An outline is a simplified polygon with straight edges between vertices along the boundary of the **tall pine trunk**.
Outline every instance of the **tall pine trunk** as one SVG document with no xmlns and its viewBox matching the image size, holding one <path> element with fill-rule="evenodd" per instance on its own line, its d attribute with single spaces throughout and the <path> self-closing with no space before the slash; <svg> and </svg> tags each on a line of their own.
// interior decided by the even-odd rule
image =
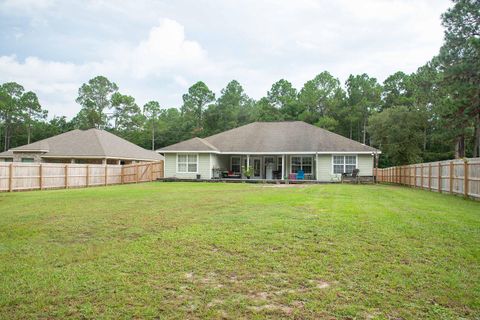
<svg viewBox="0 0 480 320">
<path fill-rule="evenodd" d="M 152 151 L 156 150 L 155 149 L 155 129 L 153 123 L 152 125 Z"/>
<path fill-rule="evenodd" d="M 461 135 L 460 135 L 456 138 L 455 149 L 455 158 L 457 159 L 466 157 L 465 156 L 465 138 L 463 134 Z"/>
<path fill-rule="evenodd" d="M 480 157 L 480 114 L 478 114 L 475 120 L 474 140 L 473 157 Z"/>
</svg>

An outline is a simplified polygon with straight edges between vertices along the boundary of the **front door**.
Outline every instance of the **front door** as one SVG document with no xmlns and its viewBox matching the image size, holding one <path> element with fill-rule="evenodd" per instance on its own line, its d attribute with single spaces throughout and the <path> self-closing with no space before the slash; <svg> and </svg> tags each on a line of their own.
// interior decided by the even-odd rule
<svg viewBox="0 0 480 320">
<path fill-rule="evenodd" d="M 250 158 L 250 159 L 252 167 L 253 167 L 253 178 L 257 179 L 261 179 L 262 174 L 261 165 L 261 158 L 253 157 Z"/>
</svg>

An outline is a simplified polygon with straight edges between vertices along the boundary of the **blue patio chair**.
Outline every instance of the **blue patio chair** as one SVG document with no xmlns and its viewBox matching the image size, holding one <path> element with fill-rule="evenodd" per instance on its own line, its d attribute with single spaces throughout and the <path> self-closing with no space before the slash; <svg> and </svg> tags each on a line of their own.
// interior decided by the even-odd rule
<svg viewBox="0 0 480 320">
<path fill-rule="evenodd" d="M 304 180 L 305 176 L 304 172 L 303 170 L 299 170 L 298 172 L 297 170 L 296 179 L 299 180 Z"/>
</svg>

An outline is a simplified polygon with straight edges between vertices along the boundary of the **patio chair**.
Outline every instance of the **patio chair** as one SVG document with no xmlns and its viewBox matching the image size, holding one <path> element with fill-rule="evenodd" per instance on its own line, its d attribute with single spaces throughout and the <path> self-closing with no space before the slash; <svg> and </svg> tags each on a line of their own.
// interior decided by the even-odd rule
<svg viewBox="0 0 480 320">
<path fill-rule="evenodd" d="M 299 180 L 303 180 L 305 179 L 305 175 L 303 170 L 299 170 L 298 172 L 297 170 L 296 179 Z"/>
</svg>

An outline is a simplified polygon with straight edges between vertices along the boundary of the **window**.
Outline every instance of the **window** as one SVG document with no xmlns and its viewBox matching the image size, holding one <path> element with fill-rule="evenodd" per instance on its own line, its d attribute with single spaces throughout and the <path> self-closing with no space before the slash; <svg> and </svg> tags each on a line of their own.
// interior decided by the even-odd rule
<svg viewBox="0 0 480 320">
<path fill-rule="evenodd" d="M 240 173 L 241 171 L 241 158 L 239 157 L 232 157 L 231 160 L 231 171 L 234 173 Z"/>
<path fill-rule="evenodd" d="M 28 163 L 32 163 L 34 162 L 34 158 L 21 158 L 21 162 Z"/>
<path fill-rule="evenodd" d="M 299 156 L 295 156 L 291 158 L 291 173 L 296 173 L 301 170 L 303 170 L 305 174 L 311 174 L 313 171 L 313 158 L 310 156 L 304 156 L 306 157 Z"/>
<path fill-rule="evenodd" d="M 197 159 L 198 161 L 198 155 L 196 154 L 178 154 L 177 157 L 177 172 L 182 173 L 196 173 L 198 168 Z"/>
<path fill-rule="evenodd" d="M 13 162 L 13 158 L 4 158 L 4 162 Z"/>
<path fill-rule="evenodd" d="M 334 155 L 333 158 L 333 174 L 352 173 L 353 171 L 357 165 L 357 157 L 354 155 Z"/>
</svg>

